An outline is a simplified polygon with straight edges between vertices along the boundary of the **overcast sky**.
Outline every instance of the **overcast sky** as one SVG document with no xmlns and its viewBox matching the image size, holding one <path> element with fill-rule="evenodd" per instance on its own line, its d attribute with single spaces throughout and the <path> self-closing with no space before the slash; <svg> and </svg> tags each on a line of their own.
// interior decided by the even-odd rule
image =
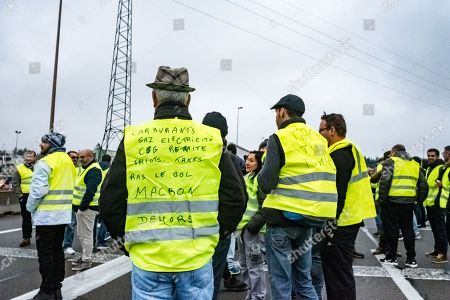
<svg viewBox="0 0 450 300">
<path fill-rule="evenodd" d="M 223 113 L 228 120 L 230 142 L 236 141 L 237 107 L 241 106 L 239 125 L 239 144 L 248 149 L 255 149 L 261 141 L 276 130 L 275 113 L 269 108 L 287 93 L 295 93 L 306 103 L 305 119 L 310 126 L 318 128 L 322 111 L 341 113 L 346 118 L 349 138 L 355 142 L 366 156 L 377 156 L 397 143 L 403 143 L 411 154 L 422 156 L 423 148 L 435 147 L 441 150 L 450 143 L 450 1 L 362 0 L 295 1 L 291 0 L 253 1 L 247 0 L 181 0 L 173 1 L 135 0 L 133 4 L 133 29 L 132 60 L 136 62 L 136 72 L 132 74 L 132 125 L 153 118 L 151 90 L 144 85 L 154 80 L 158 66 L 187 67 L 190 74 L 190 84 L 197 89 L 192 95 L 190 110 L 194 118 L 200 121 L 206 113 L 214 110 Z M 0 0 L 0 146 L 12 149 L 15 145 L 15 130 L 20 130 L 19 147 L 38 149 L 39 138 L 48 131 L 49 123 L 58 5 L 58 0 Z M 118 0 L 64 0 L 63 7 L 55 121 L 57 130 L 67 135 L 67 149 L 92 148 L 103 139 Z M 184 30 L 174 30 L 174 19 L 184 19 Z M 221 70 L 222 59 L 231 59 L 231 70 Z M 39 71 L 34 63 L 40 63 Z"/>
</svg>

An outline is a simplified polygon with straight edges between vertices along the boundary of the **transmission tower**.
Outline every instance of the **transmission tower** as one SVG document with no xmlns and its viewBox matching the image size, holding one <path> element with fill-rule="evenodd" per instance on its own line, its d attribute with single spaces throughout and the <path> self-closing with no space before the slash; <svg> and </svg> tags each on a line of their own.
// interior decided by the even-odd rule
<svg viewBox="0 0 450 300">
<path fill-rule="evenodd" d="M 107 150 L 115 150 L 119 142 L 123 136 L 124 127 L 131 124 L 131 76 L 132 58 L 131 54 L 132 38 L 132 0 L 119 0 L 113 55 L 108 100 L 105 129 L 101 147 L 102 153 L 106 153 Z"/>
</svg>

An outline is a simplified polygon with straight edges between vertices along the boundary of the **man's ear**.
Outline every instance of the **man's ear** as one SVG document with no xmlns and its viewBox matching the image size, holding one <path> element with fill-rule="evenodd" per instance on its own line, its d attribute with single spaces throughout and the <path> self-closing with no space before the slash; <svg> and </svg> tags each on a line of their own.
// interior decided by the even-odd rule
<svg viewBox="0 0 450 300">
<path fill-rule="evenodd" d="M 191 99 L 191 95 L 189 93 L 188 98 L 186 103 L 186 107 L 188 108 L 190 104 Z"/>
<path fill-rule="evenodd" d="M 153 107 L 156 108 L 158 105 L 156 98 L 156 94 L 154 90 L 152 90 Z"/>
</svg>

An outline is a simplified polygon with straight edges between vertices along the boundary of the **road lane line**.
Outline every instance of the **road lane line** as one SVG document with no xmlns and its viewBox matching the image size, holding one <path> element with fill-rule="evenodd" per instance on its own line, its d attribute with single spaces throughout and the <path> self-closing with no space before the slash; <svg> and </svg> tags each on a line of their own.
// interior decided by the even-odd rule
<svg viewBox="0 0 450 300">
<path fill-rule="evenodd" d="M 411 284 L 410 282 L 406 280 L 402 273 L 402 271 L 392 266 L 382 264 L 379 260 L 383 256 L 379 255 L 375 255 L 382 266 L 389 274 L 394 282 L 399 288 L 406 298 L 410 300 L 423 300 L 423 298 L 418 292 Z M 374 242 L 375 246 L 378 246 L 378 242 L 374 238 L 367 229 L 362 227 L 362 230 L 372 242 Z"/>
<path fill-rule="evenodd" d="M 61 292 L 62 290 L 63 299 L 75 299 L 92 291 L 130 272 L 131 272 L 131 262 L 128 256 L 121 256 L 101 265 L 92 268 L 69 277 L 64 280 Z M 12 299 L 13 300 L 21 300 L 30 299 L 38 293 L 39 289 L 37 289 Z"/>
<path fill-rule="evenodd" d="M 4 247 L 0 247 L 0 256 L 12 257 L 17 258 L 32 258 L 36 259 L 38 258 L 37 254 L 37 250 L 33 249 L 13 248 Z M 92 254 L 92 262 L 97 263 L 105 263 L 122 255 L 98 252 Z M 72 257 L 76 259 L 82 255 L 78 253 Z"/>
<path fill-rule="evenodd" d="M 19 228 L 14 228 L 16 229 L 12 229 L 1 231 L 0 230 L 0 234 L 4 234 L 14 232 L 20 231 L 23 229 Z"/>
</svg>

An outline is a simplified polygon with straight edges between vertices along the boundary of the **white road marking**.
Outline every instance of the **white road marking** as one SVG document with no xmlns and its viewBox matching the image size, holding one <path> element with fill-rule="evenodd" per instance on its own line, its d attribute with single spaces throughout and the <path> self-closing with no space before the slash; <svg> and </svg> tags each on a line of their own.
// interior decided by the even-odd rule
<svg viewBox="0 0 450 300">
<path fill-rule="evenodd" d="M 413 287 L 409 281 L 407 281 L 403 275 L 401 270 L 394 267 L 382 264 L 382 267 L 387 271 L 394 282 L 399 288 L 407 299 L 412 300 L 423 300 L 423 297 L 421 297 L 417 290 Z M 378 247 L 378 243 L 366 228 L 363 227 L 362 230 L 373 243 Z M 383 257 L 380 255 L 376 255 L 378 260 Z"/>
<path fill-rule="evenodd" d="M 16 248 L 0 247 L 0 256 L 12 257 L 17 258 L 32 258 L 37 259 L 37 250 L 31 249 Z M 92 258 L 92 262 L 97 263 L 104 263 L 112 260 L 122 255 L 115 254 L 111 254 L 99 252 L 96 253 L 93 253 Z M 77 254 L 73 256 L 75 259 L 82 255 L 81 254 Z"/>
<path fill-rule="evenodd" d="M 108 262 L 72 276 L 65 279 L 63 283 L 62 291 L 63 299 L 74 299 L 100 287 L 130 272 L 131 272 L 131 260 L 126 256 L 121 256 Z M 30 299 L 40 291 L 37 289 L 28 293 L 12 299 L 13 300 L 21 300 Z"/>
<path fill-rule="evenodd" d="M 445 273 L 445 270 L 441 269 L 421 268 L 406 268 L 402 269 L 394 268 L 400 272 L 402 276 L 408 279 L 423 280 L 427 280 L 450 281 L 450 274 Z M 391 277 L 390 273 L 384 267 L 374 266 L 353 266 L 354 276 L 363 277 Z"/>
<path fill-rule="evenodd" d="M 0 234 L 4 234 L 14 232 L 20 231 L 23 229 L 19 228 L 14 228 L 16 229 L 12 229 L 1 231 L 0 230 Z"/>
</svg>

